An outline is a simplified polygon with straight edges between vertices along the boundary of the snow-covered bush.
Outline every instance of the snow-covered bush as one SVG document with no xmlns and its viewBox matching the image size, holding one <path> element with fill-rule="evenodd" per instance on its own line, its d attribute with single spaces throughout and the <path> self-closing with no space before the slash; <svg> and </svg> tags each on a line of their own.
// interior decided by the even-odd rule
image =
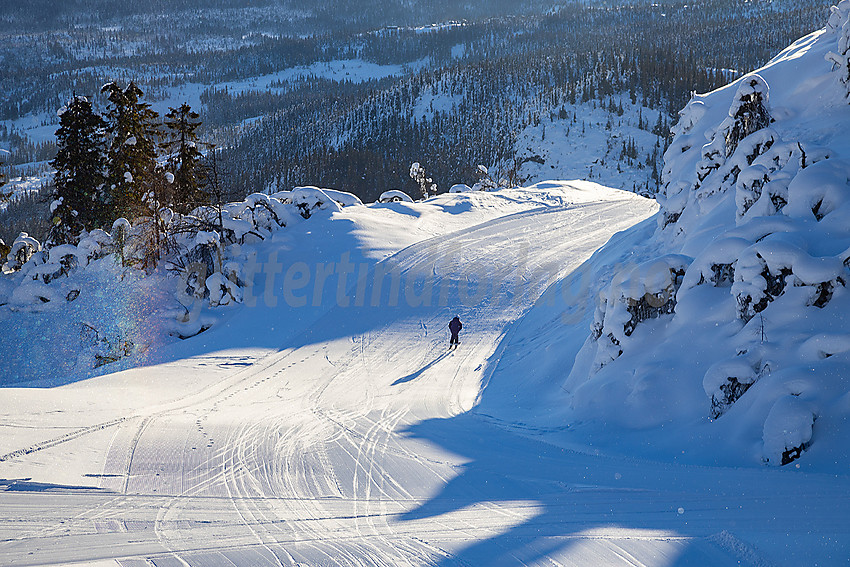
<svg viewBox="0 0 850 567">
<path fill-rule="evenodd" d="M 80 261 L 78 257 L 78 250 L 75 245 L 65 244 L 49 248 L 47 261 L 31 272 L 32 277 L 40 277 L 46 284 L 60 277 L 66 276 L 80 265 Z"/>
<path fill-rule="evenodd" d="M 688 201 L 691 189 L 696 185 L 682 179 L 687 172 L 673 167 L 681 161 L 681 154 L 689 151 L 696 146 L 702 147 L 705 141 L 701 132 L 694 132 L 694 127 L 703 117 L 707 110 L 701 96 L 694 94 L 689 102 L 679 113 L 679 119 L 672 129 L 674 137 L 664 156 L 665 164 L 662 170 L 662 186 L 656 197 L 661 207 L 661 214 L 659 218 L 659 228 L 664 228 L 677 222 Z"/>
<path fill-rule="evenodd" d="M 234 303 L 241 303 L 243 298 L 243 293 L 241 288 L 238 283 L 238 277 L 235 275 L 239 272 L 234 263 L 229 263 L 224 273 L 220 272 L 216 272 L 206 279 L 205 285 L 209 292 L 209 302 L 211 307 L 227 305 Z"/>
<path fill-rule="evenodd" d="M 784 210 L 788 216 L 804 219 L 813 219 L 820 221 L 829 214 L 842 208 L 844 214 L 850 207 L 850 163 L 836 159 L 827 159 L 813 164 L 804 170 L 800 171 L 788 185 L 788 204 Z"/>
<path fill-rule="evenodd" d="M 843 31 L 843 26 L 850 18 L 850 0 L 840 0 L 837 4 L 830 7 L 830 13 L 825 28 L 826 34 L 839 34 Z"/>
<path fill-rule="evenodd" d="M 713 194 L 726 192 L 735 187 L 738 182 L 740 174 L 754 163 L 757 158 L 766 152 L 775 144 L 778 139 L 776 132 L 769 128 L 764 128 L 737 142 L 735 153 L 727 157 L 720 156 L 718 147 L 715 141 L 705 147 L 714 147 L 711 154 L 712 158 L 708 163 L 705 156 L 699 167 L 703 168 L 698 175 L 702 183 L 694 193 L 695 198 L 703 201 Z M 759 167 L 757 166 L 753 172 L 758 180 Z M 706 179 L 709 174 L 713 174 L 712 178 Z M 767 173 L 767 167 L 760 170 Z"/>
<path fill-rule="evenodd" d="M 844 334 L 818 334 L 811 337 L 801 344 L 799 350 L 802 359 L 806 361 L 817 361 L 850 351 L 850 335 Z"/>
<path fill-rule="evenodd" d="M 308 186 L 303 187 L 296 187 L 290 193 L 289 202 L 297 207 L 302 217 L 306 219 L 310 218 L 316 210 L 322 210 L 330 212 L 338 212 L 341 208 L 336 200 L 323 190 L 316 187 Z"/>
<path fill-rule="evenodd" d="M 28 279 L 22 282 L 13 292 L 9 303 L 15 309 L 22 309 L 37 311 L 47 308 L 49 304 L 55 305 L 59 303 L 62 297 L 58 289 L 39 280 Z"/>
<path fill-rule="evenodd" d="M 399 190 L 390 190 L 381 194 L 378 199 L 378 203 L 403 202 L 413 202 L 413 200 L 410 196 L 403 192 Z"/>
<path fill-rule="evenodd" d="M 111 251 L 112 239 L 109 233 L 100 229 L 95 229 L 88 233 L 83 233 L 77 246 L 78 252 L 78 258 L 85 258 L 85 266 L 93 261 L 98 260 L 108 255 Z"/>
<path fill-rule="evenodd" d="M 780 233 L 766 238 L 741 251 L 735 272 L 735 279 L 731 290 L 736 299 L 739 317 L 746 322 L 758 313 L 764 311 L 768 305 L 783 293 L 788 284 L 798 287 L 809 286 L 807 305 L 822 308 L 829 302 L 836 287 L 845 285 L 844 275 L 845 271 L 842 261 L 837 257 L 813 257 Z"/>
<path fill-rule="evenodd" d="M 745 77 L 740 83 L 729 111 L 727 119 L 721 124 L 718 131 L 724 133 L 725 154 L 728 159 L 736 150 L 740 141 L 761 129 L 768 127 L 771 122 L 771 116 L 768 108 L 769 98 L 769 88 L 766 82 L 760 75 L 754 73 Z"/>
<path fill-rule="evenodd" d="M 32 258 L 35 253 L 41 251 L 41 244 L 35 239 L 30 236 L 25 232 L 21 232 L 11 246 L 10 250 L 6 257 L 6 261 L 2 271 L 18 271 Z"/>
<path fill-rule="evenodd" d="M 286 219 L 281 219 L 279 214 L 281 202 L 266 195 L 261 193 L 255 193 L 248 196 L 241 204 L 241 211 L 233 217 L 250 222 L 255 230 L 262 233 L 265 238 L 275 229 L 286 225 Z"/>
<path fill-rule="evenodd" d="M 487 167 L 483 165 L 478 165 L 476 169 L 478 176 L 478 181 L 473 185 L 472 189 L 476 191 L 493 191 L 500 188 L 500 184 L 493 180 Z"/>
<path fill-rule="evenodd" d="M 318 189 L 327 196 L 337 203 L 342 207 L 359 206 L 364 205 L 360 198 L 353 194 L 347 192 L 324 188 L 320 189 L 316 187 L 305 187 L 305 189 Z M 296 191 L 302 188 L 295 188 L 294 191 Z"/>
<path fill-rule="evenodd" d="M 731 287 L 734 280 L 736 262 L 742 251 L 751 245 L 751 241 L 738 237 L 725 237 L 712 242 L 693 262 L 688 269 L 683 280 L 682 289 L 687 290 L 703 284 L 709 284 L 715 287 Z"/>
</svg>

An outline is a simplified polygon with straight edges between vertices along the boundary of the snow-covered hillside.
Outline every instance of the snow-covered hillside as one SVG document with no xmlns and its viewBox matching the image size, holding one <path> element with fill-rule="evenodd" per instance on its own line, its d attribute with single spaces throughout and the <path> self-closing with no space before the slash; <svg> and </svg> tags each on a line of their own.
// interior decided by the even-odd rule
<svg viewBox="0 0 850 567">
<path fill-rule="evenodd" d="M 517 135 L 516 156 L 508 160 L 511 165 L 520 164 L 517 175 L 527 183 L 534 183 L 548 179 L 586 179 L 608 186 L 650 195 L 656 191 L 660 173 L 657 165 L 665 143 L 663 137 L 669 129 L 665 118 L 657 112 L 629 100 L 629 92 L 609 97 L 607 103 L 595 101 L 564 105 L 559 112 L 541 119 L 540 123 L 527 126 Z"/>
<path fill-rule="evenodd" d="M 798 41 L 757 72 L 689 102 L 665 158 L 662 195 L 655 201 L 585 181 L 548 181 L 517 189 L 443 194 L 423 201 L 364 204 L 350 194 L 314 188 L 250 196 L 221 210 L 221 232 L 180 230 L 189 216 L 170 214 L 159 220 L 175 233 L 171 269 L 137 270 L 143 224 L 87 233 L 79 244 L 44 249 L 24 235 L 13 244 L 0 285 L 0 564 L 121 566 L 344 565 L 792 566 L 845 564 L 850 554 L 850 426 L 850 334 L 846 317 L 850 310 L 850 103 L 850 0 L 842 0 L 826 29 Z M 464 322 L 459 349 L 448 351 L 446 325 L 455 314 Z"/>
<path fill-rule="evenodd" d="M 634 258 L 614 272 L 596 300 L 596 315 L 591 331 L 564 384 L 572 437 L 597 446 L 613 445 L 623 452 L 702 463 L 790 465 L 801 469 L 846 473 L 850 460 L 850 386 L 846 380 L 850 372 L 850 224 L 850 107 L 846 79 L 850 2 L 844 1 L 834 10 L 828 28 L 797 41 L 760 70 L 708 95 L 696 95 L 682 112 L 673 143 L 665 155 L 664 182 L 657 228 Z"/>
</svg>

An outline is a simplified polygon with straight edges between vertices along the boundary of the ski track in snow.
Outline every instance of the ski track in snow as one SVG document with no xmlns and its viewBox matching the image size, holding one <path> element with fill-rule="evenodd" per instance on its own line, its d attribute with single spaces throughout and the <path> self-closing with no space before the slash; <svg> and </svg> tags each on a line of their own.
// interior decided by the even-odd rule
<svg viewBox="0 0 850 567">
<path fill-rule="evenodd" d="M 313 565 L 772 565 L 783 556 L 801 558 L 812 539 L 834 537 L 837 552 L 846 551 L 850 529 L 835 503 L 848 500 L 843 481 L 826 476 L 666 465 L 565 450 L 476 412 L 474 408 L 507 325 L 523 315 L 545 286 L 523 295 L 512 293 L 534 273 L 549 273 L 551 282 L 572 272 L 612 235 L 652 213 L 653 205 L 632 195 L 577 205 L 549 206 L 496 217 L 469 229 L 432 237 L 403 249 L 383 262 L 397 262 L 404 274 L 427 273 L 439 290 L 444 278 L 454 278 L 447 305 L 461 305 L 458 286 L 483 273 L 500 285 L 474 308 L 459 312 L 464 323 L 461 348 L 448 353 L 446 324 L 455 311 L 444 307 L 332 308 L 310 326 L 304 340 L 227 375 L 200 393 L 156 406 L 109 425 L 50 440 L 28 452 L 12 452 L 2 458 L 38 469 L 51 455 L 103 464 L 95 488 L 42 484 L 24 479 L 0 489 L 0 565 L 52 565 L 79 562 L 96 565 L 148 566 Z M 810 539 L 781 541 L 802 522 L 809 524 Z M 527 253 L 531 262 L 521 274 L 514 259 Z M 772 541 L 775 547 L 766 555 L 759 546 Z"/>
</svg>

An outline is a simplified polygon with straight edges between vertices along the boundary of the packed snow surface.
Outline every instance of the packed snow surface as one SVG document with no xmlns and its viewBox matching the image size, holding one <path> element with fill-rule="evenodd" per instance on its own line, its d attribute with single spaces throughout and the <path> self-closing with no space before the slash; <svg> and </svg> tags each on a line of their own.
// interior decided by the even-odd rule
<svg viewBox="0 0 850 567">
<path fill-rule="evenodd" d="M 257 304 L 236 306 L 206 332 L 184 341 L 156 343 L 133 361 L 138 367 L 82 380 L 60 379 L 61 387 L 42 387 L 37 371 L 26 385 L 3 389 L 0 410 L 0 564 L 181 565 L 489 565 L 512 564 L 607 565 L 790 565 L 812 556 L 833 560 L 848 553 L 845 477 L 779 471 L 665 464 L 563 445 L 564 428 L 536 426 L 513 417 L 536 398 L 535 412 L 547 412 L 558 383 L 541 379 L 556 345 L 541 347 L 523 326 L 543 324 L 580 337 L 587 332 L 594 311 L 589 296 L 616 254 L 630 255 L 654 225 L 655 202 L 586 182 L 542 183 L 527 189 L 440 195 L 423 202 L 340 206 L 288 226 L 257 246 L 258 255 L 281 259 L 255 280 Z M 459 350 L 448 353 L 446 324 L 456 313 L 464 322 Z M 842 347 L 841 339 L 826 338 L 809 349 Z M 56 317 L 47 313 L 10 313 L 11 317 Z M 517 369 L 517 356 L 538 359 Z M 319 189 L 306 188 L 298 193 L 306 200 Z M 347 286 L 339 286 L 339 273 L 350 273 Z M 587 259 L 614 235 L 606 250 Z M 318 274 L 328 275 L 318 289 Z"/>
<path fill-rule="evenodd" d="M 850 0 L 842 0 L 827 29 L 797 41 L 761 70 L 707 95 L 696 95 L 684 110 L 666 156 L 659 203 L 589 182 L 542 182 L 527 188 L 489 192 L 464 189 L 418 202 L 404 200 L 364 205 L 350 195 L 311 187 L 251 196 L 227 207 L 226 228 L 240 243 L 224 247 L 219 233 L 198 233 L 193 245 L 216 251 L 215 273 L 194 284 L 196 293 L 173 318 L 174 277 L 123 271 L 107 256 L 86 263 L 106 240 L 132 227 L 117 220 L 111 234 L 94 230 L 80 245 L 39 250 L 39 243 L 22 234 L 6 261 L 12 275 L 0 278 L 0 346 L 4 362 L 0 403 L 0 565 L 507 565 L 754 566 L 845 565 L 850 554 L 850 386 L 850 339 L 846 317 L 850 309 L 850 153 L 848 92 Z M 463 322 L 460 348 L 448 352 L 447 322 L 456 314 Z M 105 356 L 79 350 L 92 334 L 118 348 Z M 110 320 L 118 339 L 100 338 Z M 41 260 L 24 265 L 28 250 Z"/>
</svg>

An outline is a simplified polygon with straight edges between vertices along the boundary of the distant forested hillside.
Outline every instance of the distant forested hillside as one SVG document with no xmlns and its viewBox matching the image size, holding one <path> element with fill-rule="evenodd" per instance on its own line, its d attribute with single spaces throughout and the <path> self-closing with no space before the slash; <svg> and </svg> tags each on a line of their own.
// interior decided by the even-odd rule
<svg viewBox="0 0 850 567">
<path fill-rule="evenodd" d="M 12 164 L 46 163 L 56 147 L 43 133 L 56 123 L 55 111 L 74 93 L 88 96 L 102 109 L 101 84 L 135 80 L 149 101 L 176 105 L 193 98 L 204 122 L 204 137 L 224 149 L 221 166 L 225 182 L 242 194 L 270 187 L 312 184 L 348 189 L 369 200 L 385 189 L 409 186 L 408 168 L 413 161 L 422 162 L 441 190 L 456 182 L 474 182 L 478 163 L 496 167 L 497 174 L 515 177 L 523 159 L 539 159 L 530 147 L 521 158 L 515 142 L 525 129 L 564 120 L 566 134 L 605 127 L 609 150 L 622 143 L 621 154 L 644 169 L 643 189 L 650 193 L 658 183 L 659 158 L 667 144 L 667 131 L 692 91 L 706 92 L 760 65 L 788 43 L 823 24 L 830 0 L 704 0 L 692 2 L 553 2 L 450 2 L 442 0 L 330 0 L 309 6 L 289 1 L 157 0 L 142 3 L 125 0 L 72 0 L 60 3 L 36 0 L 7 7 L 0 16 L 0 62 L 0 146 L 12 150 Z M 657 136 L 654 148 L 631 148 L 618 130 L 624 105 L 641 114 L 628 120 Z M 609 120 L 584 124 L 588 105 L 608 109 Z M 348 66 L 367 64 L 377 69 L 371 76 L 349 76 Z M 320 65 L 335 65 L 336 75 L 322 75 Z M 278 77 L 260 85 L 251 77 Z M 29 138 L 41 126 L 41 139 Z M 285 78 L 282 72 L 303 69 Z"/>
</svg>

